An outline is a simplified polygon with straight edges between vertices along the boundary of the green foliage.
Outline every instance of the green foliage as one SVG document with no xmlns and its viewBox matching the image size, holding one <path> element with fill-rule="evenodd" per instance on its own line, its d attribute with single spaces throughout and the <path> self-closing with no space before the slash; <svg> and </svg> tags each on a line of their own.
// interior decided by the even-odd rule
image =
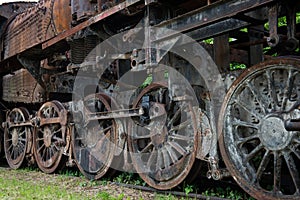
<svg viewBox="0 0 300 200">
<path fill-rule="evenodd" d="M 184 191 L 187 196 L 189 193 L 190 193 L 194 192 L 195 188 L 195 186 L 193 185 L 185 185 L 184 187 Z"/>
<path fill-rule="evenodd" d="M 150 76 L 148 76 L 141 86 L 141 88 L 144 88 L 151 84 L 153 79 L 152 78 L 151 74 Z"/>
<path fill-rule="evenodd" d="M 210 38 L 203 41 L 203 42 L 207 44 L 213 44 L 214 42 L 213 38 Z"/>
<path fill-rule="evenodd" d="M 108 200 L 120 200 L 124 199 L 124 195 L 125 196 L 123 193 L 118 196 L 119 197 L 114 197 L 107 192 L 99 192 L 96 197 L 95 199 Z"/>
<path fill-rule="evenodd" d="M 248 32 L 248 28 L 244 28 L 239 30 L 242 32 L 246 32 L 247 33 Z"/>
<path fill-rule="evenodd" d="M 167 195 L 155 194 L 154 200 L 176 200 L 177 198 L 170 194 L 166 196 Z"/>
<path fill-rule="evenodd" d="M 130 173 L 124 172 L 122 173 L 113 179 L 114 182 L 129 184 L 145 186 L 146 184 L 140 177 L 133 173 Z"/>
<path fill-rule="evenodd" d="M 215 187 L 217 188 L 213 188 L 209 189 L 202 193 L 202 195 L 209 196 L 211 196 L 225 198 L 236 200 L 254 200 L 254 198 L 250 197 L 244 193 L 243 193 L 239 191 L 233 190 L 229 187 L 226 188 L 226 189 L 219 187 Z"/>
<path fill-rule="evenodd" d="M 35 171 L 39 171 L 39 169 L 33 166 L 28 166 L 22 169 L 22 170 L 26 172 Z"/>
<path fill-rule="evenodd" d="M 285 26 L 287 26 L 287 21 L 286 16 L 284 16 L 279 18 L 278 19 L 278 27 Z M 296 23 L 300 23 L 300 12 L 298 13 L 296 13 Z M 265 26 L 265 29 L 269 30 L 269 23 L 265 23 L 264 28 Z"/>
<path fill-rule="evenodd" d="M 233 71 L 231 70 L 245 69 L 247 66 L 245 64 L 235 63 L 230 63 L 230 70 Z"/>
<path fill-rule="evenodd" d="M 98 193 L 97 197 L 103 200 L 107 200 L 112 199 L 111 195 L 109 193 L 105 192 L 101 192 L 99 193 Z"/>
<path fill-rule="evenodd" d="M 100 181 L 100 184 L 104 186 L 108 185 L 109 181 L 110 180 L 104 179 Z"/>
<path fill-rule="evenodd" d="M 66 169 L 59 171 L 59 175 L 60 174 L 73 177 L 80 177 L 82 175 L 80 171 L 76 169 L 66 168 L 68 169 Z"/>
</svg>

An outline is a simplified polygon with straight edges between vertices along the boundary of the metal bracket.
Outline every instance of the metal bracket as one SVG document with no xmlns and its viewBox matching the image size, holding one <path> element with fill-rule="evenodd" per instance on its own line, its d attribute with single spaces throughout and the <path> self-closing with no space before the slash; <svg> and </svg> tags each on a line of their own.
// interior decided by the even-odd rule
<svg viewBox="0 0 300 200">
<path fill-rule="evenodd" d="M 278 35 L 277 28 L 278 30 L 278 6 L 277 4 L 271 7 L 270 7 L 268 15 L 269 25 L 269 37 L 267 38 L 267 42 L 270 47 L 274 47 L 278 45 L 280 39 Z"/>
<path fill-rule="evenodd" d="M 220 180 L 225 177 L 229 177 L 231 176 L 227 169 L 220 169 L 218 164 L 218 160 L 214 157 L 209 157 L 208 161 L 209 163 L 209 169 L 207 173 L 207 178 L 209 179 Z"/>
<path fill-rule="evenodd" d="M 296 30 L 296 7 L 290 4 L 288 5 L 287 6 L 287 32 L 288 40 L 286 41 L 285 48 L 289 51 L 293 51 L 297 49 L 299 45 L 299 41 L 297 40 L 295 36 Z"/>
<path fill-rule="evenodd" d="M 149 5 L 155 3 L 159 2 L 157 1 L 159 0 L 145 0 L 145 5 Z"/>
<path fill-rule="evenodd" d="M 40 66 L 40 60 L 31 60 L 24 57 L 22 57 L 18 55 L 17 58 L 20 63 L 26 68 L 38 83 L 45 89 L 46 87 L 44 81 L 42 79 L 41 72 L 42 68 Z"/>
</svg>

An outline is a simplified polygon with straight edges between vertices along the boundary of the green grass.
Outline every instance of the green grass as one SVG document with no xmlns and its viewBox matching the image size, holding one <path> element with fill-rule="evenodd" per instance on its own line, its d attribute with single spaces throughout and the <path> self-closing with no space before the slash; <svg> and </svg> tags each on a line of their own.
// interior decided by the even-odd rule
<svg viewBox="0 0 300 200">
<path fill-rule="evenodd" d="M 84 178 L 78 177 L 71 177 L 70 174 L 62 175 L 53 174 L 49 175 L 45 174 L 35 170 L 26 169 L 12 170 L 0 169 L 0 199 L 7 200 L 26 200 L 31 199 L 42 200 L 46 199 L 69 200 L 75 199 L 86 200 L 94 200 L 98 199 L 109 200 L 119 200 L 124 199 L 124 194 L 120 194 L 112 195 L 114 191 L 109 191 L 101 190 L 96 187 L 100 185 L 100 182 L 89 181 Z M 92 188 L 96 188 L 96 192 L 92 193 L 87 192 Z"/>
<path fill-rule="evenodd" d="M 42 185 L 41 183 L 37 184 L 28 182 L 26 181 L 18 180 L 12 177 L 13 178 L 9 179 L 0 178 L 0 199 L 19 199 L 17 200 L 26 199 L 88 199 L 83 196 L 83 195 L 71 193 L 64 189 L 58 186 L 52 185 Z"/>
<path fill-rule="evenodd" d="M 0 199 L 26 200 L 29 199 L 60 199 L 64 200 L 71 199 L 94 200 L 98 199 L 105 200 L 131 200 L 131 194 L 135 193 L 135 197 L 139 197 L 139 200 L 143 200 L 141 191 L 137 190 L 129 192 L 129 197 L 126 188 L 122 189 L 117 186 L 110 185 L 112 180 L 112 178 L 108 179 L 103 179 L 99 181 L 90 181 L 81 176 L 79 172 L 67 170 L 60 172 L 63 174 L 55 174 L 47 175 L 35 169 L 26 168 L 26 169 L 13 170 L 2 168 L 0 168 Z M 224 188 L 218 187 L 208 188 L 200 188 L 200 185 L 188 184 L 184 184 L 179 189 L 187 195 L 186 197 L 176 197 L 171 194 L 167 195 L 152 193 L 151 196 L 145 197 L 145 199 L 166 200 L 176 200 L 174 199 L 187 200 L 194 198 L 188 198 L 189 193 L 196 193 L 208 196 L 214 196 L 238 200 L 254 200 L 241 190 L 237 191 L 229 187 Z M 113 179 L 113 181 L 137 185 L 146 185 L 137 174 L 129 173 L 121 173 Z M 117 187 L 118 193 L 116 190 Z"/>
</svg>

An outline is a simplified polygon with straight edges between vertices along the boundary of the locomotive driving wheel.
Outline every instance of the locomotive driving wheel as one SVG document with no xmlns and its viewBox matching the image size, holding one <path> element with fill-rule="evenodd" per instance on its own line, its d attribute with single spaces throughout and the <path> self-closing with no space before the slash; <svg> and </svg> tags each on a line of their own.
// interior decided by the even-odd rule
<svg viewBox="0 0 300 200">
<path fill-rule="evenodd" d="M 145 88 L 138 97 L 134 107 L 137 108 L 143 108 L 144 112 L 142 116 L 133 118 L 133 124 L 131 128 L 131 134 L 128 141 L 133 163 L 137 171 L 143 180 L 152 187 L 163 190 L 172 188 L 178 185 L 186 178 L 194 163 L 197 144 L 197 135 L 195 118 L 190 101 L 180 97 L 171 99 L 169 95 L 169 90 L 166 83 L 153 83 Z"/>
<path fill-rule="evenodd" d="M 8 163 L 10 167 L 14 169 L 18 169 L 24 162 L 24 159 L 27 152 L 30 151 L 32 137 L 31 129 L 29 125 L 22 125 L 22 123 L 25 123 L 29 121 L 29 112 L 24 108 L 15 108 L 11 111 L 10 111 L 7 117 L 7 121 L 8 123 L 4 131 L 4 145 L 5 155 Z"/>
<path fill-rule="evenodd" d="M 300 191 L 300 178 L 299 174 L 300 162 L 300 128 L 299 124 L 300 118 L 299 102 L 300 94 L 300 62 L 292 59 L 280 59 L 262 63 L 249 69 L 240 76 L 229 90 L 223 103 L 219 120 L 219 131 L 222 131 L 220 138 L 220 148 L 223 158 L 228 169 L 236 180 L 244 190 L 257 199 L 299 199 Z"/>
<path fill-rule="evenodd" d="M 34 152 L 35 158 L 39 167 L 43 172 L 48 173 L 52 173 L 61 168 L 64 164 L 63 160 L 63 154 L 66 143 L 66 138 L 67 130 L 66 126 L 67 116 L 67 112 L 61 103 L 57 101 L 52 101 L 44 104 L 39 110 L 37 114 L 38 122 L 38 126 L 33 137 Z"/>
<path fill-rule="evenodd" d="M 97 113 L 102 113 L 107 112 L 111 110 L 110 103 L 110 99 L 107 95 L 103 94 L 92 94 L 85 97 L 84 102 L 84 120 L 82 120 L 83 124 L 81 123 L 75 124 L 76 130 L 73 134 L 73 151 L 77 165 L 81 172 L 89 179 L 95 180 L 99 179 L 105 175 L 111 175 L 116 171 L 110 168 L 112 162 L 114 157 L 115 148 L 116 132 L 116 122 L 112 119 L 92 119 L 93 116 L 97 116 Z"/>
</svg>

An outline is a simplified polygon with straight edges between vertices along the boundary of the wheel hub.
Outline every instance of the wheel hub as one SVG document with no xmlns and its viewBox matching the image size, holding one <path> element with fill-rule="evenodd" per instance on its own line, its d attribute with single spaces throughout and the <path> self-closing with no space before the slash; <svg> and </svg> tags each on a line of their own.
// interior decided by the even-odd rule
<svg viewBox="0 0 300 200">
<path fill-rule="evenodd" d="M 260 134 L 261 140 L 266 147 L 270 150 L 281 150 L 285 148 L 290 144 L 291 140 L 291 136 L 290 132 L 286 131 L 283 120 L 276 116 L 271 116 L 273 117 L 268 117 L 265 119 L 263 121 L 260 128 L 261 129 Z"/>
<path fill-rule="evenodd" d="M 155 134 L 155 135 L 151 137 L 151 140 L 153 144 L 156 148 L 162 148 L 164 144 L 167 140 L 167 130 L 165 126 L 162 131 L 156 132 L 158 134 Z"/>
<path fill-rule="evenodd" d="M 44 137 L 44 143 L 46 147 L 50 147 L 51 143 L 52 134 L 51 133 L 51 129 L 50 131 L 49 127 L 45 127 L 44 130 L 43 139 Z"/>
<path fill-rule="evenodd" d="M 18 142 L 18 133 L 16 129 L 13 129 L 12 134 L 12 142 L 13 146 L 17 146 Z"/>
</svg>

